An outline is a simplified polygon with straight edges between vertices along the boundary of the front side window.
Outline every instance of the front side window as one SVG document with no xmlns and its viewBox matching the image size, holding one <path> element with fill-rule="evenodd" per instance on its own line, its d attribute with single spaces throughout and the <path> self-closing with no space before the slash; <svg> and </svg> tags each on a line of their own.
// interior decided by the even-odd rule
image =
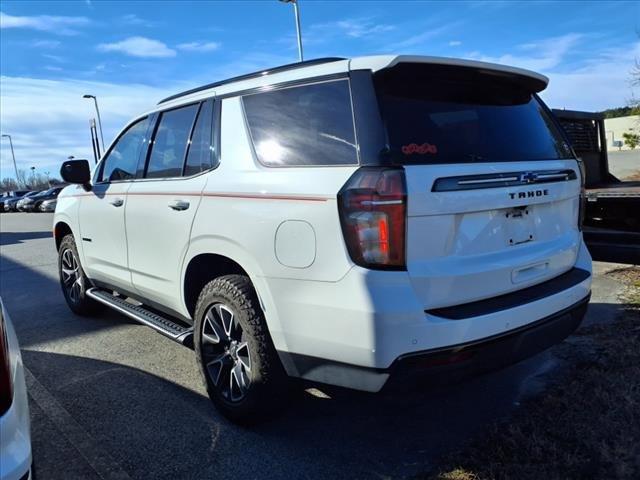
<svg viewBox="0 0 640 480">
<path fill-rule="evenodd" d="M 195 104 L 162 113 L 154 136 L 146 172 L 146 178 L 158 178 L 177 177 L 181 176 L 190 134 L 199 105 Z"/>
<path fill-rule="evenodd" d="M 319 83 L 254 94 L 242 97 L 247 121 L 256 153 L 260 162 L 268 166 L 283 166 L 346 165 L 358 163 L 349 85 L 347 79 Z"/>
<path fill-rule="evenodd" d="M 138 121 L 132 125 L 121 135 L 107 155 L 103 163 L 102 172 L 99 182 L 107 182 L 135 178 L 138 161 L 140 152 L 146 140 L 146 135 L 150 118 L 147 117 Z"/>
</svg>

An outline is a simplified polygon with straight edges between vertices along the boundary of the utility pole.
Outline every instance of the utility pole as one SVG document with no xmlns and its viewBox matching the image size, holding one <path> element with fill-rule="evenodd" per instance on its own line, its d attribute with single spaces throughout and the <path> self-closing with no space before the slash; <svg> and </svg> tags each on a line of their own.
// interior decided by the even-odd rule
<svg viewBox="0 0 640 480">
<path fill-rule="evenodd" d="M 297 39 L 298 47 L 299 61 L 302 62 L 303 60 L 303 51 L 300 20 L 300 14 L 299 9 L 298 0 L 280 0 L 280 2 L 293 4 L 296 24 Z"/>
<path fill-rule="evenodd" d="M 104 152 L 104 140 L 101 119 L 96 96 L 88 94 L 84 94 L 82 98 L 89 99 L 93 99 L 94 101 L 96 112 L 97 113 L 98 125 L 99 126 L 102 149 Z"/>
<path fill-rule="evenodd" d="M 16 178 L 16 182 L 20 182 L 15 156 L 12 141 L 11 135 L 7 134 L 2 134 L 2 137 L 7 137 L 9 140 L 12 157 L 13 161 L 15 174 Z"/>
</svg>

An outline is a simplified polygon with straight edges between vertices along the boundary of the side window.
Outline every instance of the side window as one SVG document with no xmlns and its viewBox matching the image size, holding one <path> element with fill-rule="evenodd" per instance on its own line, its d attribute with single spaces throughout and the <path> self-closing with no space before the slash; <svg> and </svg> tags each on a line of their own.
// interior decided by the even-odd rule
<svg viewBox="0 0 640 480">
<path fill-rule="evenodd" d="M 160 178 L 181 176 L 189 137 L 199 105 L 195 104 L 164 112 L 161 114 L 151 147 L 151 151 L 146 171 L 146 178 Z"/>
<path fill-rule="evenodd" d="M 209 100 L 202 105 L 198 114 L 187 156 L 184 172 L 184 176 L 190 176 L 214 167 L 213 127 L 213 101 Z"/>
<path fill-rule="evenodd" d="M 337 80 L 249 95 L 242 98 L 247 121 L 256 153 L 260 162 L 268 166 L 288 166 L 341 165 L 358 163 L 349 86 L 348 80 Z"/>
<path fill-rule="evenodd" d="M 102 171 L 99 182 L 107 182 L 135 178 L 138 161 L 141 147 L 143 146 L 149 123 L 149 118 L 147 117 L 138 121 L 132 125 L 122 134 L 108 154 L 103 163 Z"/>
</svg>

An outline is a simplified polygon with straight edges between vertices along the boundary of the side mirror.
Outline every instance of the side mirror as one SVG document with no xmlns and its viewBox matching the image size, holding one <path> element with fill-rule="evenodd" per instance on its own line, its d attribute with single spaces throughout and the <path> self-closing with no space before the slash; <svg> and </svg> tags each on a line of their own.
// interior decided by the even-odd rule
<svg viewBox="0 0 640 480">
<path fill-rule="evenodd" d="M 62 163 L 60 174 L 63 180 L 69 183 L 82 185 L 88 192 L 91 188 L 90 181 L 90 168 L 88 160 L 69 160 Z"/>
</svg>

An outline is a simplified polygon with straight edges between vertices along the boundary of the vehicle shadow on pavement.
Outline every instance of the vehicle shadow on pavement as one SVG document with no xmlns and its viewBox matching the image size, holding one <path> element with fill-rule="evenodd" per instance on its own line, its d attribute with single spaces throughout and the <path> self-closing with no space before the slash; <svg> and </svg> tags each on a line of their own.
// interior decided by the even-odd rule
<svg viewBox="0 0 640 480">
<path fill-rule="evenodd" d="M 52 231 L 31 231 L 29 232 L 3 232 L 0 236 L 0 246 L 13 245 L 13 244 L 22 243 L 27 240 L 39 239 L 46 238 L 52 238 Z"/>
<path fill-rule="evenodd" d="M 50 395 L 93 439 L 92 445 L 74 443 L 74 439 L 52 434 L 51 423 L 61 422 L 55 408 L 45 403 L 35 407 L 42 420 L 33 422 L 34 456 L 41 478 L 69 478 L 69 472 L 87 470 L 77 453 L 84 459 L 100 456 L 82 449 L 98 448 L 132 478 L 236 478 L 240 476 L 278 478 L 353 478 L 414 475 L 429 468 L 434 458 L 467 440 L 487 423 L 502 417 L 513 408 L 513 393 L 522 389 L 522 365 L 456 385 L 425 391 L 406 392 L 399 396 L 390 394 L 373 395 L 343 390 L 334 391 L 331 399 L 306 394 L 296 395 L 283 411 L 267 422 L 248 428 L 233 425 L 218 414 L 205 395 L 161 377 L 130 366 L 83 357 L 25 349 L 24 360 L 31 373 Z M 69 457 L 68 468 L 61 469 L 61 455 Z"/>
<path fill-rule="evenodd" d="M 558 361 L 549 351 L 506 369 L 453 385 L 405 392 L 388 392 L 375 395 L 337 389 L 325 389 L 330 398 L 304 393 L 298 395 L 270 420 L 250 428 L 241 428 L 225 420 L 210 403 L 199 379 L 193 352 L 110 310 L 90 318 L 76 317 L 67 308 L 57 282 L 54 265 L 28 267 L 3 256 L 0 292 L 18 333 L 26 366 L 49 400 L 32 403 L 34 455 L 40 479 L 91 478 L 94 472 L 86 458 L 107 458 L 133 478 L 175 479 L 234 478 L 369 478 L 414 476 L 429 469 L 439 455 L 459 446 L 491 422 L 507 418 L 524 395 L 546 385 L 551 372 L 557 372 Z M 65 433 L 64 423 L 71 419 L 94 441 L 85 443 Z M 613 305 L 595 305 L 594 311 L 608 311 Z M 103 455 L 89 455 L 84 449 L 99 449 Z"/>
</svg>

